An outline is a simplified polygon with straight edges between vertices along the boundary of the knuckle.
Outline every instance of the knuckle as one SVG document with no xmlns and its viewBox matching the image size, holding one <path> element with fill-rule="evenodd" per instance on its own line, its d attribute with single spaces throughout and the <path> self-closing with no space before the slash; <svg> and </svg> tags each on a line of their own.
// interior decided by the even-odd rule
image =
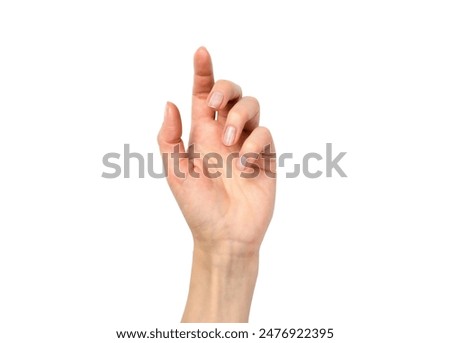
<svg viewBox="0 0 450 343">
<path fill-rule="evenodd" d="M 249 115 L 249 111 L 244 108 L 240 108 L 234 110 L 229 113 L 230 120 L 236 123 L 241 123 L 239 124 L 243 125 L 247 119 Z"/>
<path fill-rule="evenodd" d="M 245 99 L 253 105 L 259 111 L 260 107 L 260 104 L 257 98 L 252 96 L 246 96 Z"/>
<path fill-rule="evenodd" d="M 220 79 L 215 82 L 214 88 L 217 90 L 222 90 L 228 93 L 232 93 L 236 95 L 242 94 L 242 90 L 240 86 L 231 81 L 222 79 Z"/>
<path fill-rule="evenodd" d="M 259 144 L 257 144 L 257 142 L 251 140 L 246 142 L 244 147 L 245 152 L 259 152 L 260 148 L 259 149 Z"/>
<path fill-rule="evenodd" d="M 220 88 L 225 88 L 231 84 L 231 81 L 226 80 L 222 79 L 220 79 L 215 82 L 215 87 Z"/>
<path fill-rule="evenodd" d="M 259 126 L 257 129 L 259 130 L 262 135 L 269 137 L 271 137 L 271 133 L 269 129 L 267 127 L 263 126 Z"/>
</svg>

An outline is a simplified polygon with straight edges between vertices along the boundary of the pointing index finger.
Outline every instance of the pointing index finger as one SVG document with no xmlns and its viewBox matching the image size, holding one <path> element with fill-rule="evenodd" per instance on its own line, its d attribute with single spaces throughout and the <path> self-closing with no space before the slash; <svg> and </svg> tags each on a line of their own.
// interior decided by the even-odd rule
<svg viewBox="0 0 450 343">
<path fill-rule="evenodd" d="M 206 100 L 214 84 L 214 78 L 211 58 L 209 53 L 204 47 L 200 47 L 196 52 L 194 56 L 194 78 L 192 96 L 192 114 L 193 120 L 205 118 L 214 118 L 214 110 L 208 107 Z"/>
</svg>

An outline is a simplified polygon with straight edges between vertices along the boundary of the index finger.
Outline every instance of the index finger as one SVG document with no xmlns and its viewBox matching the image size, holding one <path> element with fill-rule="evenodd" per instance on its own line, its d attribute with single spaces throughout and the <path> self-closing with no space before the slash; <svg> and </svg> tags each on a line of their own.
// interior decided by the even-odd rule
<svg viewBox="0 0 450 343">
<path fill-rule="evenodd" d="M 207 98 L 214 84 L 214 78 L 211 58 L 209 53 L 204 47 L 200 47 L 196 52 L 194 56 L 194 76 L 192 96 L 192 122 L 208 119 L 214 119 L 214 110 L 207 106 Z"/>
</svg>

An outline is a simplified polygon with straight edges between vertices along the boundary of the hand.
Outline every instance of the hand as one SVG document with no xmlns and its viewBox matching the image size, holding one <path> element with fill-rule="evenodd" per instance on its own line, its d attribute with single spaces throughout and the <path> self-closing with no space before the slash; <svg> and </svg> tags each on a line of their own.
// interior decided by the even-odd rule
<svg viewBox="0 0 450 343">
<path fill-rule="evenodd" d="M 210 55 L 205 48 L 199 48 L 194 57 L 194 81 L 192 99 L 192 122 L 189 143 L 191 157 L 178 159 L 170 155 L 166 165 L 168 183 L 190 228 L 194 239 L 194 259 L 190 293 L 183 321 L 246 321 L 257 273 L 259 249 L 273 213 L 276 187 L 275 169 L 274 146 L 269 130 L 259 126 L 260 109 L 258 101 L 251 97 L 242 97 L 241 87 L 231 82 L 220 80 L 215 83 Z M 166 156 L 178 150 L 181 154 L 186 152 L 181 136 L 182 126 L 179 110 L 173 103 L 167 103 L 163 125 L 158 136 L 161 153 Z M 227 294 L 212 294 L 208 302 L 204 300 L 206 284 L 213 282 L 212 277 L 221 278 L 226 292 L 231 292 L 237 301 L 241 294 L 241 304 L 236 304 L 239 308 L 220 310 L 218 306 L 219 298 Z M 209 163 L 222 159 L 224 168 L 207 168 L 205 157 L 210 153 L 216 153 L 216 158 L 210 158 Z M 199 157 L 192 159 L 192 152 L 199 153 Z"/>
</svg>

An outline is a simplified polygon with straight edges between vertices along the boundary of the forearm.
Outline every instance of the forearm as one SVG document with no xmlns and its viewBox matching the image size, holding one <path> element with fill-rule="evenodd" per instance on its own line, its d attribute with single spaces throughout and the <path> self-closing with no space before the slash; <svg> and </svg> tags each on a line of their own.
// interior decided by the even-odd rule
<svg viewBox="0 0 450 343">
<path fill-rule="evenodd" d="M 242 256 L 237 256 L 225 254 L 218 254 L 206 252 L 198 247 L 194 247 L 193 261 L 190 285 L 188 298 L 182 321 L 183 322 L 248 322 L 249 313 L 254 289 L 256 282 L 258 271 L 258 253 Z"/>
</svg>

